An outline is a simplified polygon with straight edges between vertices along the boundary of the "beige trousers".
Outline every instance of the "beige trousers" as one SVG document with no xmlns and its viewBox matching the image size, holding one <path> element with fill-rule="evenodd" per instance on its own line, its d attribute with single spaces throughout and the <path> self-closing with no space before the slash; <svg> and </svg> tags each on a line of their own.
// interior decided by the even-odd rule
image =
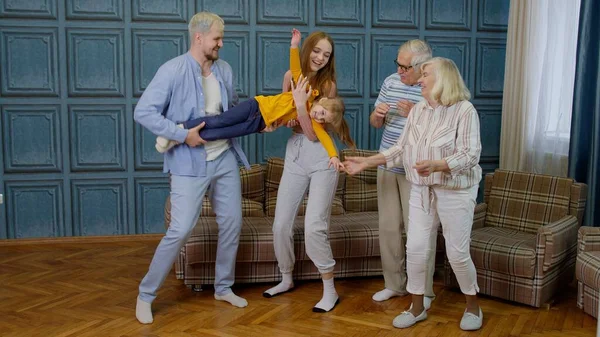
<svg viewBox="0 0 600 337">
<path fill-rule="evenodd" d="M 383 274 L 386 288 L 401 293 L 406 292 L 407 281 L 406 262 L 406 246 L 401 234 L 405 229 L 405 224 L 409 223 L 408 219 L 409 199 L 412 184 L 407 180 L 404 174 L 399 174 L 378 168 L 377 183 L 379 222 L 379 237 Z M 426 268 L 427 274 L 424 296 L 434 297 L 433 286 L 433 276 L 435 268 L 435 254 L 430 254 Z M 430 248 L 434 253 L 436 249 L 436 237 L 432 235 L 429 241 Z"/>
</svg>

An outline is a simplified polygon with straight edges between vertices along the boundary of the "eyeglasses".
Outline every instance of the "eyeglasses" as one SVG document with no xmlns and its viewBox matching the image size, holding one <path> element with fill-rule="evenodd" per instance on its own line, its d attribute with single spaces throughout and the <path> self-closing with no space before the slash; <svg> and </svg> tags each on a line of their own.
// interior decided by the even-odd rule
<svg viewBox="0 0 600 337">
<path fill-rule="evenodd" d="M 394 60 L 394 64 L 398 67 L 404 72 L 410 71 L 409 70 L 414 67 L 412 65 L 410 66 L 405 66 L 401 64 L 396 60 Z"/>
</svg>

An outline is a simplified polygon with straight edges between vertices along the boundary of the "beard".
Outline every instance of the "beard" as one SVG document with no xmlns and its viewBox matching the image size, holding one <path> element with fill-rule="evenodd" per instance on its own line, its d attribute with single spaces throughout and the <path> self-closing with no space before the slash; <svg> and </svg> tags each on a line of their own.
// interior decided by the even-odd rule
<svg viewBox="0 0 600 337">
<path fill-rule="evenodd" d="M 209 52 L 210 53 L 205 54 L 206 59 L 211 61 L 215 61 L 219 59 L 219 57 L 218 50 L 214 50 L 214 49 Z"/>
</svg>

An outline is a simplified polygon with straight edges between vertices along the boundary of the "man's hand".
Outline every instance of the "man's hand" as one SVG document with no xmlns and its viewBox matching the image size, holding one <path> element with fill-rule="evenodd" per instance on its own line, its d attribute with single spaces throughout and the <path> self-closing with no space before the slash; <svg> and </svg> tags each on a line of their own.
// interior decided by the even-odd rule
<svg viewBox="0 0 600 337">
<path fill-rule="evenodd" d="M 342 171 L 345 170 L 345 167 L 341 162 L 338 157 L 331 157 L 329 161 L 329 168 L 333 167 L 334 168 L 338 171 Z"/>
<path fill-rule="evenodd" d="M 293 48 L 298 48 L 301 39 L 301 35 L 300 31 L 295 28 L 292 31 L 292 35 L 290 47 Z"/>
<path fill-rule="evenodd" d="M 399 100 L 396 105 L 399 115 L 403 117 L 408 117 L 409 114 L 412 108 L 415 104 L 407 100 Z"/>
<path fill-rule="evenodd" d="M 199 125 L 193 128 L 188 130 L 188 133 L 186 137 L 185 142 L 188 146 L 193 147 L 203 145 L 207 143 L 205 140 L 200 137 L 199 132 L 205 125 L 205 123 L 204 122 Z"/>
<path fill-rule="evenodd" d="M 361 172 L 362 171 L 367 167 L 365 162 L 367 158 L 365 157 L 346 157 L 344 162 L 343 163 L 346 172 L 351 175 L 354 175 Z"/>
<path fill-rule="evenodd" d="M 386 116 L 390 109 L 390 106 L 386 103 L 380 103 L 375 109 L 373 113 L 374 113 L 375 118 L 381 119 L 385 119 Z"/>
</svg>

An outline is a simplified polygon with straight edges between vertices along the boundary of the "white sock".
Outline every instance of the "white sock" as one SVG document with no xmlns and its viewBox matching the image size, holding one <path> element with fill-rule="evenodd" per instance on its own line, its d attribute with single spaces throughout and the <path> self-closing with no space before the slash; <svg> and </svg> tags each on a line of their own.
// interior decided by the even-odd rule
<svg viewBox="0 0 600 337">
<path fill-rule="evenodd" d="M 247 306 L 248 304 L 247 300 L 236 295 L 232 292 L 230 293 L 222 296 L 215 294 L 214 297 L 216 300 L 225 301 L 233 305 L 234 306 L 242 308 Z"/>
<path fill-rule="evenodd" d="M 334 283 L 334 279 L 332 278 L 327 280 L 323 279 L 323 296 L 321 300 L 313 307 L 313 312 L 328 312 L 334 308 L 339 301 L 339 297 L 335 289 Z"/>
<path fill-rule="evenodd" d="M 159 153 L 163 153 L 166 152 L 177 144 L 177 142 L 173 140 L 169 140 L 163 137 L 158 136 L 156 139 L 155 148 Z M 162 144 L 166 144 L 167 145 L 162 145 Z"/>
<path fill-rule="evenodd" d="M 149 324 L 153 322 L 153 317 L 151 309 L 151 303 L 146 302 L 142 300 L 138 297 L 137 299 L 136 310 L 136 317 L 140 323 L 145 324 Z"/>
<path fill-rule="evenodd" d="M 166 148 L 169 144 L 170 140 L 166 138 L 161 136 L 157 136 L 156 139 L 156 143 L 161 147 Z"/>
<path fill-rule="evenodd" d="M 372 299 L 379 302 L 388 300 L 389 299 L 393 297 L 396 297 L 401 295 L 401 293 L 385 288 L 383 290 L 379 291 L 372 296 Z"/>
<path fill-rule="evenodd" d="M 270 298 L 279 294 L 287 292 L 294 288 L 294 285 L 292 277 L 292 273 L 282 273 L 282 281 L 274 287 L 271 288 L 267 290 L 263 293 L 263 297 Z"/>
<path fill-rule="evenodd" d="M 156 142 L 155 147 L 158 152 L 163 153 L 167 151 L 176 145 L 177 145 L 177 141 L 174 140 L 170 140 L 166 138 L 161 136 L 157 136 L 156 138 Z M 184 128 L 183 124 L 176 125 L 180 128 Z"/>
</svg>

